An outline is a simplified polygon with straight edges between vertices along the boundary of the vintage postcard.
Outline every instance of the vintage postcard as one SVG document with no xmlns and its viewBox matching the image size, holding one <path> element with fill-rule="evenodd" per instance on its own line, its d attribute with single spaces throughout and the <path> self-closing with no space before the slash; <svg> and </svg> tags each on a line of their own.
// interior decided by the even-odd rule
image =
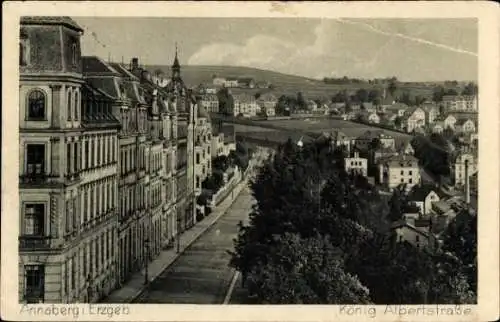
<svg viewBox="0 0 500 322">
<path fill-rule="evenodd" d="M 499 35 L 498 8 L 493 2 L 125 2 L 10 2 L 4 3 L 3 28 L 1 313 L 3 319 L 32 321 L 312 321 L 485 321 L 499 318 Z"/>
</svg>

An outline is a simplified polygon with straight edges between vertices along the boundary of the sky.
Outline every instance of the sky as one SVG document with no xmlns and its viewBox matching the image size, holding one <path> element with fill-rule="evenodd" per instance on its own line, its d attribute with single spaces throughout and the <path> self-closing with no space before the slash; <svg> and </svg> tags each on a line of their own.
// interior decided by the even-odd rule
<svg viewBox="0 0 500 322">
<path fill-rule="evenodd" d="M 207 18 L 73 17 L 75 21 L 83 27 L 82 50 L 84 55 L 94 55 L 128 63 L 132 57 L 138 57 L 143 65 L 171 65 L 177 43 L 181 65 L 224 65 L 252 67 L 314 78 L 335 77 L 381 78 L 395 76 L 405 81 L 477 80 L 478 61 L 477 54 L 477 19 L 351 19 L 345 18 L 331 19 L 297 18 Z"/>
</svg>

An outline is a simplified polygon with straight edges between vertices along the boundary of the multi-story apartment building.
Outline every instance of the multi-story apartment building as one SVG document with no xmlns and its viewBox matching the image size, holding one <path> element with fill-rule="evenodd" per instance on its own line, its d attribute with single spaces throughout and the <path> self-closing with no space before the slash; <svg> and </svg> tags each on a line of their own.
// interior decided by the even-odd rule
<svg viewBox="0 0 500 322">
<path fill-rule="evenodd" d="M 82 73 L 80 40 L 83 30 L 69 17 L 39 17 L 22 17 L 20 35 L 20 157 L 20 180 L 19 297 L 21 302 L 36 303 L 62 303 L 88 301 L 95 301 L 107 294 L 116 284 L 117 261 L 118 219 L 116 209 L 118 203 L 117 188 L 118 133 L 119 123 L 112 113 L 112 99 L 105 93 L 85 83 Z"/>
<path fill-rule="evenodd" d="M 168 100 L 167 95 L 147 72 L 138 66 L 138 58 L 133 58 L 129 68 L 120 64 L 106 62 L 96 57 L 84 57 L 84 68 L 87 80 L 104 91 L 114 99 L 114 113 L 121 123 L 120 140 L 120 182 L 119 189 L 120 203 L 119 270 L 120 282 L 125 282 L 131 274 L 143 267 L 147 261 L 158 255 L 162 248 L 172 243 L 177 235 L 177 222 L 175 212 L 175 181 L 173 176 L 176 147 L 173 143 L 177 131 L 172 131 L 175 115 L 175 110 Z"/>
<path fill-rule="evenodd" d="M 175 58 L 171 70 L 171 79 L 168 85 L 162 89 L 167 95 L 169 103 L 176 112 L 172 120 L 172 128 L 174 140 L 176 143 L 176 157 L 174 161 L 175 166 L 176 196 L 176 230 L 178 235 L 193 226 L 196 222 L 194 183 L 194 135 L 196 100 L 190 91 L 185 85 L 181 76 L 181 68 L 176 50 Z"/>
<path fill-rule="evenodd" d="M 353 173 L 358 174 L 363 176 L 367 176 L 368 162 L 369 161 L 365 158 L 360 157 L 358 152 L 354 152 L 354 156 L 347 158 L 344 159 L 344 167 L 346 172 L 349 173 Z"/>
<path fill-rule="evenodd" d="M 200 100 L 199 101 L 199 105 L 205 109 L 207 111 L 213 113 L 218 113 L 219 111 L 219 103 L 217 95 L 213 94 L 203 94 Z"/>
<path fill-rule="evenodd" d="M 211 159 L 212 151 L 211 147 L 212 143 L 212 128 L 209 115 L 199 104 L 196 108 L 196 114 L 194 134 L 195 143 L 194 147 L 195 159 L 194 171 L 195 181 L 195 195 L 197 196 L 201 194 L 201 185 L 204 180 L 211 175 L 212 171 Z"/>
<path fill-rule="evenodd" d="M 443 98 L 443 105 L 446 112 L 478 112 L 478 99 L 476 95 L 444 95 Z"/>
<path fill-rule="evenodd" d="M 475 174 L 478 170 L 477 163 L 477 159 L 473 150 L 468 150 L 460 151 L 456 157 L 450 165 L 450 170 L 451 176 L 454 182 L 455 186 L 462 186 L 465 184 L 467 176 L 470 177 Z M 467 167 L 465 166 L 467 162 Z"/>
<path fill-rule="evenodd" d="M 233 95 L 234 102 L 232 111 L 228 111 L 231 115 L 238 116 L 242 115 L 248 117 L 256 116 L 259 107 L 254 96 L 245 93 Z"/>
<path fill-rule="evenodd" d="M 379 183 L 385 185 L 389 188 L 392 189 L 402 185 L 406 186 L 406 188 L 410 189 L 414 186 L 420 183 L 420 171 L 418 163 L 418 159 L 410 155 L 397 155 L 379 160 Z"/>
</svg>

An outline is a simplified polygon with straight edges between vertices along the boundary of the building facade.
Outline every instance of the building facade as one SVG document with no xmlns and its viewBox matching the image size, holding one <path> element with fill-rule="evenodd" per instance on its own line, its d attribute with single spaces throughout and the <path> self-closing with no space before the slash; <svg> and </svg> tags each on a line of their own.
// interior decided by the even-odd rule
<svg viewBox="0 0 500 322">
<path fill-rule="evenodd" d="M 418 164 L 418 159 L 409 155 L 396 155 L 379 161 L 379 182 L 391 189 L 393 189 L 402 185 L 410 189 L 414 186 L 420 183 L 420 170 Z"/>
<path fill-rule="evenodd" d="M 31 303 L 66 303 L 99 300 L 116 286 L 118 225 L 117 205 L 118 201 L 118 137 L 119 121 L 112 115 L 112 98 L 85 82 L 82 72 L 80 41 L 83 30 L 69 17 L 40 17 L 22 17 L 20 35 L 20 165 L 19 174 L 20 178 L 19 295 L 20 302 Z"/>
<path fill-rule="evenodd" d="M 446 112 L 478 112 L 478 99 L 476 95 L 444 95 L 443 98 L 443 104 Z"/>
</svg>

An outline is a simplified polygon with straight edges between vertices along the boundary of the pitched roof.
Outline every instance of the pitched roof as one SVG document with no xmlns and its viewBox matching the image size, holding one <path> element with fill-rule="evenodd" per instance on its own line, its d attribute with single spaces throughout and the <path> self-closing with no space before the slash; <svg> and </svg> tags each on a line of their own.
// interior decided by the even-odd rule
<svg viewBox="0 0 500 322">
<path fill-rule="evenodd" d="M 424 201 L 427 196 L 432 192 L 436 192 L 436 187 L 432 185 L 415 185 L 408 196 L 409 200 L 412 201 Z"/>
<path fill-rule="evenodd" d="M 86 79 L 87 83 L 91 85 L 94 88 L 99 89 L 103 92 L 112 97 L 115 99 L 121 98 L 121 96 L 120 91 L 114 78 L 110 77 L 90 77 Z M 130 97 L 129 95 L 126 96 Z"/>
<path fill-rule="evenodd" d="M 429 238 L 429 233 L 411 224 L 404 220 L 400 220 L 395 222 L 391 225 L 392 230 L 393 229 L 402 228 L 407 228 L 416 232 L 426 237 L 427 238 Z"/>
<path fill-rule="evenodd" d="M 73 29 L 77 31 L 84 31 L 71 17 L 67 16 L 22 16 L 20 19 L 20 25 L 36 25 L 40 24 L 47 25 L 63 25 L 69 28 Z"/>
<path fill-rule="evenodd" d="M 108 63 L 99 57 L 95 56 L 82 56 L 82 67 L 84 75 L 93 75 L 114 76 L 121 76 L 121 74 Z"/>
<path fill-rule="evenodd" d="M 393 167 L 391 166 L 402 167 L 418 167 L 418 160 L 416 157 L 409 155 L 393 155 L 395 156 L 390 156 L 386 158 L 381 159 L 379 162 L 384 163 L 388 166 Z"/>
</svg>

